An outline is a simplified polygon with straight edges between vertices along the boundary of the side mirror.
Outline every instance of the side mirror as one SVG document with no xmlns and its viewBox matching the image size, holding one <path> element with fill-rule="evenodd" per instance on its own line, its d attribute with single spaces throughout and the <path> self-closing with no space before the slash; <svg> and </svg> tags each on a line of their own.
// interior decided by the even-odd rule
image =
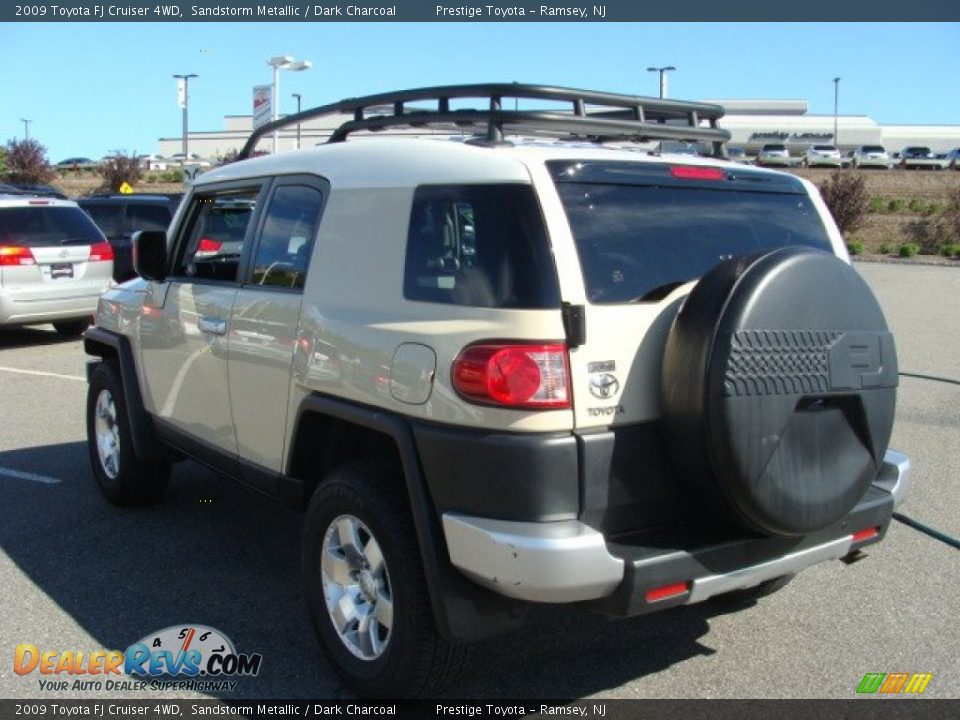
<svg viewBox="0 0 960 720">
<path fill-rule="evenodd" d="M 132 236 L 133 254 L 133 263 L 135 271 L 143 278 L 151 281 L 162 282 L 166 279 L 167 257 L 166 232 L 156 230 L 136 231 Z"/>
</svg>

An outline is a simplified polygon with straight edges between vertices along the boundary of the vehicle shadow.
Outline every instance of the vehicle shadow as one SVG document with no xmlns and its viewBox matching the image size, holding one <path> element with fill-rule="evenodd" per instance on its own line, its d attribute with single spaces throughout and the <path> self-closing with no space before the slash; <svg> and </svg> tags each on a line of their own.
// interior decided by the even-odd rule
<svg viewBox="0 0 960 720">
<path fill-rule="evenodd" d="M 143 508 L 123 509 L 106 504 L 95 488 L 84 442 L 0 452 L 0 466 L 60 478 L 60 484 L 0 480 L 0 548 L 49 600 L 15 623 L 28 633 L 17 643 L 46 635 L 46 628 L 64 626 L 57 614 L 64 611 L 93 639 L 96 646 L 77 650 L 124 649 L 151 633 L 175 625 L 202 624 L 214 627 L 232 639 L 238 652 L 264 655 L 260 675 L 241 679 L 235 692 L 211 693 L 223 698 L 345 698 L 350 696 L 321 654 L 305 608 L 299 566 L 301 515 L 188 461 L 178 465 L 162 503 Z M 714 653 L 699 641 L 709 632 L 709 619 L 723 610 L 706 604 L 618 622 L 572 608 L 536 608 L 523 630 L 479 643 L 468 671 L 445 693 L 448 697 L 487 698 L 575 698 L 604 691 L 695 657 Z M 36 689 L 36 677 L 13 678 Z M 25 581 L 4 577 L 3 584 L 14 588 Z M 67 645 L 53 637 L 53 648 Z"/>
<path fill-rule="evenodd" d="M 60 335 L 50 326 L 32 326 L 29 327 L 0 328 L 0 350 L 7 349 L 14 349 L 24 347 L 37 347 L 47 345 L 53 345 L 77 342 L 80 338 Z"/>
</svg>

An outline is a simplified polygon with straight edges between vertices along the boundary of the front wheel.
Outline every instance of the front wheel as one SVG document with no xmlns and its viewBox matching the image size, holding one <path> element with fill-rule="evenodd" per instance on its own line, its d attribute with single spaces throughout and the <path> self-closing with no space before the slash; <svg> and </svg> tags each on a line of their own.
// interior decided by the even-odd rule
<svg viewBox="0 0 960 720">
<path fill-rule="evenodd" d="M 123 506 L 146 504 L 157 500 L 162 494 L 169 480 L 171 464 L 161 462 L 145 462 L 137 457 L 134 449 L 120 373 L 114 364 L 106 361 L 98 363 L 91 373 L 88 394 L 86 419 L 89 455 L 95 479 L 102 494 L 112 503 Z"/>
<path fill-rule="evenodd" d="M 451 643 L 439 636 L 435 624 L 401 471 L 389 465 L 361 463 L 339 467 L 324 477 L 309 504 L 304 532 L 302 558 L 308 606 L 322 649 L 337 671 L 360 695 L 378 697 L 414 697 L 437 692 L 459 672 L 468 658 L 468 645 Z"/>
</svg>

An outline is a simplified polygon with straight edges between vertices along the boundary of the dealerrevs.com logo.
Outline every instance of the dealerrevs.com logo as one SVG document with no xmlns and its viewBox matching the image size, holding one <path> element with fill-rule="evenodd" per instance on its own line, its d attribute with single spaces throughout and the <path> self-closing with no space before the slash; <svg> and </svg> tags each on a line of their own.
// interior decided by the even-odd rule
<svg viewBox="0 0 960 720">
<path fill-rule="evenodd" d="M 234 678 L 256 676 L 260 671 L 262 656 L 257 653 L 250 654 L 238 653 L 232 641 L 223 632 L 196 623 L 169 627 L 148 635 L 122 652 L 117 650 L 103 650 L 88 652 L 77 650 L 43 650 L 30 643 L 17 644 L 14 655 L 14 673 L 23 676 L 39 673 L 40 690 L 159 690 L 234 691 L 238 683 Z"/>
</svg>

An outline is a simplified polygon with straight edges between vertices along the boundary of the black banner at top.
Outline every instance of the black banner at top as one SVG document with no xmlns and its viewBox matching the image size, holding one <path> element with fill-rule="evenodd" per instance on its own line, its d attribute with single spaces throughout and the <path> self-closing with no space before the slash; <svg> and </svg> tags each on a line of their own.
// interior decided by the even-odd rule
<svg viewBox="0 0 960 720">
<path fill-rule="evenodd" d="M 874 21 L 960 21 L 960 3 L 953 0 L 843 0 L 690 0 L 680 3 L 663 0 L 212 0 L 131 0 L 110 5 L 108 0 L 68 0 L 49 2 L 25 0 L 21 3 L 0 5 L 0 21 L 9 22 L 412 22 L 591 22 L 692 21 L 742 22 L 759 21 L 830 21 L 851 22 Z"/>
</svg>

